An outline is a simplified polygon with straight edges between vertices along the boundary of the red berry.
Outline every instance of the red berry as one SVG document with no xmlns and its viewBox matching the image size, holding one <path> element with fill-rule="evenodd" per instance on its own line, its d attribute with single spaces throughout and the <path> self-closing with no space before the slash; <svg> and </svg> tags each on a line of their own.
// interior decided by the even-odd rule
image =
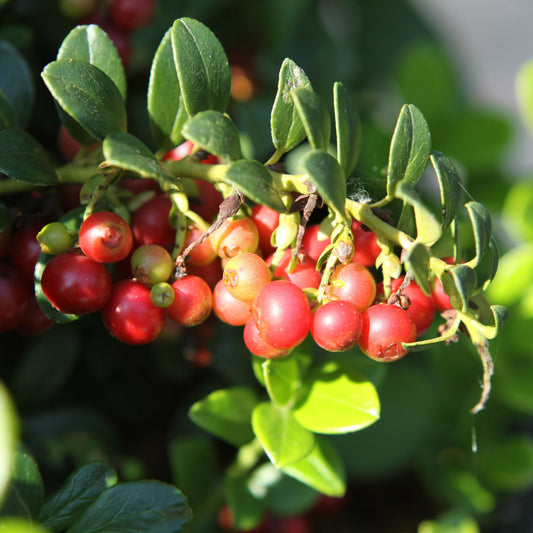
<svg viewBox="0 0 533 533">
<path fill-rule="evenodd" d="M 19 324 L 22 320 L 30 299 L 31 293 L 30 286 L 22 274 L 14 267 L 8 264 L 0 264 L 0 332 L 11 330 Z"/>
<path fill-rule="evenodd" d="M 381 249 L 377 242 L 377 238 L 374 232 L 362 228 L 362 224 L 358 221 L 354 219 L 352 223 L 351 228 L 354 239 L 354 254 L 351 261 L 367 267 L 374 266 L 377 258 L 381 252 Z"/>
<path fill-rule="evenodd" d="M 328 298 L 333 299 L 335 298 L 349 301 L 356 306 L 357 309 L 362 312 L 372 304 L 375 298 L 376 292 L 376 283 L 370 271 L 364 266 L 352 262 L 346 265 L 338 265 L 330 277 L 329 284 L 326 291 Z"/>
<path fill-rule="evenodd" d="M 155 196 L 151 199 L 145 202 L 132 214 L 131 227 L 134 238 L 138 245 L 151 244 L 153 243 L 165 246 L 174 244 L 175 232 L 170 223 L 169 217 L 172 204 L 169 195 L 164 192 Z"/>
<path fill-rule="evenodd" d="M 206 265 L 187 265 L 187 273 L 190 275 L 195 275 L 202 278 L 208 285 L 213 291 L 219 280 L 221 280 L 223 275 L 223 271 L 220 260 L 216 260 Z"/>
<path fill-rule="evenodd" d="M 102 317 L 106 328 L 115 338 L 127 344 L 138 345 L 149 343 L 157 338 L 163 327 L 165 320 L 164 310 L 153 304 L 150 297 L 150 289 L 138 281 L 134 280 L 121 280 L 114 284 L 112 292 L 107 304 L 102 311 Z"/>
<path fill-rule="evenodd" d="M 288 350 L 276 348 L 263 340 L 259 333 L 259 332 L 253 316 L 246 321 L 243 333 L 243 339 L 246 346 L 251 353 L 257 356 L 269 359 L 278 358 L 287 354 Z"/>
<path fill-rule="evenodd" d="M 196 178 L 194 181 L 198 190 L 198 195 L 196 196 L 191 195 L 189 198 L 190 208 L 208 222 L 212 222 L 218 213 L 220 204 L 223 200 L 222 194 L 217 190 L 213 184 Z"/>
<path fill-rule="evenodd" d="M 269 283 L 262 288 L 253 303 L 252 312 L 257 328 L 262 339 L 268 344 L 281 350 L 288 350 L 301 343 L 306 337 L 309 332 L 311 320 L 311 314 L 309 304 L 305 295 L 300 288 L 288 281 L 278 280 Z"/>
<path fill-rule="evenodd" d="M 35 295 L 31 294 L 27 307 L 21 320 L 18 324 L 15 329 L 19 333 L 25 335 L 39 335 L 50 329 L 55 323 L 44 314 L 37 302 Z"/>
<path fill-rule="evenodd" d="M 257 228 L 251 219 L 245 217 L 241 218 L 229 219 L 225 220 L 221 227 L 210 235 L 211 243 L 216 254 L 223 259 L 229 259 L 240 253 L 247 252 L 253 253 L 257 250 L 259 242 L 259 236 Z"/>
<path fill-rule="evenodd" d="M 215 260 L 217 256 L 211 244 L 210 240 L 207 237 L 203 242 L 195 247 L 189 254 L 187 258 L 188 264 L 199 265 L 205 265 Z M 188 230 L 183 247 L 186 248 L 192 243 L 201 238 L 204 232 L 196 225 L 190 225 Z"/>
<path fill-rule="evenodd" d="M 319 307 L 314 313 L 312 317 L 311 328 L 311 334 L 316 343 L 325 350 L 334 352 L 347 350 L 356 344 L 361 333 L 362 327 L 362 318 L 361 313 L 352 303 L 341 300 L 332 300 Z"/>
<path fill-rule="evenodd" d="M 271 243 L 271 238 L 272 234 L 279 224 L 279 213 L 276 211 L 266 206 L 259 204 L 255 204 L 251 210 L 251 218 L 258 230 L 259 234 L 259 247 L 265 256 L 272 254 L 275 250 Z"/>
<path fill-rule="evenodd" d="M 291 250 L 287 249 L 284 254 L 282 259 L 278 264 L 274 272 L 274 277 L 285 279 L 293 283 L 302 289 L 307 288 L 313 288 L 318 289 L 321 281 L 321 276 L 316 267 L 316 261 L 309 256 L 305 254 L 298 260 L 292 272 L 289 272 L 289 267 L 291 255 Z M 271 255 L 265 262 L 270 265 L 273 257 Z"/>
<path fill-rule="evenodd" d="M 193 275 L 188 275 L 172 283 L 175 294 L 174 302 L 168 307 L 165 310 L 168 316 L 177 323 L 184 326 L 194 326 L 200 324 L 210 315 L 213 305 L 213 299 L 211 290 L 207 284 L 203 279 Z"/>
<path fill-rule="evenodd" d="M 67 252 L 53 257 L 46 266 L 43 272 L 41 281 L 43 292 L 54 307 L 64 313 L 83 314 L 98 311 L 104 307 L 111 293 L 112 283 L 110 273 L 102 263 L 97 262 L 90 258 L 73 252 Z"/>
<path fill-rule="evenodd" d="M 233 297 L 229 292 L 222 278 L 216 285 L 213 291 L 213 308 L 217 316 L 225 323 L 235 326 L 243 326 L 251 316 L 251 305 Z"/>
<path fill-rule="evenodd" d="M 226 264 L 223 275 L 223 281 L 229 293 L 235 298 L 246 303 L 251 305 L 261 288 L 271 281 L 271 274 L 267 265 L 263 259 L 257 255 L 252 253 L 241 253 L 229 260 Z"/>
<path fill-rule="evenodd" d="M 366 355 L 375 360 L 383 362 L 395 361 L 407 354 L 407 350 L 403 348 L 402 343 L 415 342 L 417 335 L 416 327 L 405 310 L 395 305 L 379 304 L 369 307 L 362 315 L 363 324 L 358 343 L 361 349 Z"/>
<path fill-rule="evenodd" d="M 7 223 L 2 227 L 0 229 L 0 260 L 3 260 L 8 254 L 10 249 L 11 241 L 11 227 L 9 223 Z M 1 220 L 0 223 L 1 225 Z"/>
<path fill-rule="evenodd" d="M 120 180 L 119 184 L 121 188 L 132 192 L 135 194 L 153 190 L 155 191 L 159 190 L 159 187 L 157 181 L 151 178 L 124 177 Z"/>
<path fill-rule="evenodd" d="M 125 31 L 132 32 L 149 24 L 155 16 L 155 0 L 113 0 L 109 8 L 109 15 L 113 23 Z"/>
<path fill-rule="evenodd" d="M 441 312 L 448 310 L 453 308 L 449 297 L 444 290 L 442 283 L 436 276 L 431 283 L 431 297 L 436 311 Z M 441 259 L 448 264 L 453 265 L 454 263 L 453 257 L 444 257 Z"/>
<path fill-rule="evenodd" d="M 315 225 L 310 225 L 306 228 L 302 242 L 302 252 L 317 261 L 324 250 L 331 242 L 330 237 L 320 233 L 320 224 L 313 224 Z"/>
<path fill-rule="evenodd" d="M 101 211 L 92 214 L 83 221 L 79 230 L 79 245 L 84 254 L 101 263 L 113 263 L 121 260 L 128 256 L 132 247 L 133 241 L 132 231 L 127 223 L 122 217 L 115 213 L 107 211 Z"/>
<path fill-rule="evenodd" d="M 37 240 L 37 235 L 45 224 L 41 222 L 20 229 L 12 236 L 10 255 L 12 264 L 17 267 L 27 280 L 33 283 L 35 266 L 41 252 L 40 246 Z"/>
</svg>

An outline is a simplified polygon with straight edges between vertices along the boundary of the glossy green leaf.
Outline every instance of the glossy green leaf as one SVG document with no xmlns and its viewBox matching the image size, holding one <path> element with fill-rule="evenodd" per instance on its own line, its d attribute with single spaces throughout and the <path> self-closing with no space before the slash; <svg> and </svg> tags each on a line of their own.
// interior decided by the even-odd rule
<svg viewBox="0 0 533 533">
<path fill-rule="evenodd" d="M 348 92 L 342 83 L 336 82 L 333 89 L 333 96 L 336 136 L 337 159 L 346 176 L 350 176 L 356 165 L 359 156 L 361 145 L 361 125 Z"/>
<path fill-rule="evenodd" d="M 289 151 L 305 139 L 306 134 L 304 128 L 294 104 L 291 94 L 294 89 L 301 87 L 310 89 L 312 88 L 309 80 L 302 69 L 295 64 L 291 59 L 285 58 L 280 69 L 277 92 L 271 113 L 271 132 L 273 144 L 279 153 L 284 153 Z"/>
<path fill-rule="evenodd" d="M 493 443 L 490 447 L 480 450 L 479 461 L 480 475 L 487 485 L 493 489 L 511 491 L 523 490 L 531 486 L 533 482 L 533 440 L 527 436 L 510 436 L 506 441 Z"/>
<path fill-rule="evenodd" d="M 169 176 L 161 164 L 147 146 L 136 137 L 126 132 L 120 131 L 115 131 L 106 136 L 103 143 L 103 151 L 105 159 L 105 164 L 109 166 L 114 166 L 137 173 L 144 178 L 157 178 L 165 180 L 169 178 Z"/>
<path fill-rule="evenodd" d="M 191 520 L 192 514 L 185 497 L 178 489 L 170 485 L 156 481 L 138 481 L 118 484 L 107 489 L 93 502 L 88 506 L 67 531 L 69 533 L 101 533 L 105 532 L 124 533 L 135 531 L 137 533 L 170 533 L 179 531 Z"/>
<path fill-rule="evenodd" d="M 297 422 L 292 411 L 264 401 L 256 406 L 252 414 L 252 425 L 254 433 L 262 445 L 267 455 L 274 465 L 281 468 L 304 458 L 312 449 L 315 443 L 314 435 Z"/>
<path fill-rule="evenodd" d="M 497 272 L 499 264 L 499 251 L 497 242 L 495 237 L 492 235 L 489 242 L 489 247 L 476 268 L 476 272 L 478 279 L 478 286 L 485 290 L 489 287 Z"/>
<path fill-rule="evenodd" d="M 508 309 L 504 306 L 500 305 L 493 305 L 489 307 L 492 314 L 493 320 L 493 324 L 481 324 L 475 321 L 474 325 L 483 335 L 487 339 L 494 339 L 498 335 L 499 335 L 503 326 L 507 320 L 509 315 Z"/>
<path fill-rule="evenodd" d="M 476 286 L 477 277 L 474 270 L 466 265 L 461 264 L 454 266 L 445 272 L 441 279 L 445 292 L 449 295 L 452 306 L 456 309 L 467 311 L 470 298 Z"/>
<path fill-rule="evenodd" d="M 322 493 L 329 496 L 336 497 L 341 497 L 345 494 L 346 488 L 346 475 L 342 461 L 335 449 L 323 438 L 317 437 L 315 446 L 307 456 L 299 461 L 286 466 L 282 468 L 283 472 Z"/>
<path fill-rule="evenodd" d="M 123 65 L 116 48 L 106 32 L 100 26 L 93 24 L 88 25 L 83 25 L 74 27 L 63 41 L 57 55 L 57 60 L 64 60 L 68 59 L 82 61 L 89 63 L 103 71 L 115 84 L 124 99 L 126 98 L 127 84 Z"/>
<path fill-rule="evenodd" d="M 469 215 L 474 237 L 475 250 L 476 254 L 475 256 L 468 264 L 474 268 L 478 265 L 489 246 L 492 234 L 492 223 L 488 209 L 478 202 L 471 201 L 464 205 Z"/>
<path fill-rule="evenodd" d="M 226 115 L 218 111 L 209 110 L 200 112 L 186 122 L 183 127 L 182 133 L 185 138 L 212 154 L 230 161 L 242 158 L 240 143 L 239 133 L 233 121 Z"/>
<path fill-rule="evenodd" d="M 30 134 L 22 130 L 14 129 L 7 129 L 0 132 L 0 171 L 13 179 L 25 182 L 34 185 L 53 185 L 57 184 L 58 180 L 57 174 L 51 165 L 44 149 Z"/>
<path fill-rule="evenodd" d="M 11 480 L 0 511 L 0 515 L 5 516 L 20 516 L 30 519 L 36 519 L 40 508 L 44 499 L 44 491 L 43 482 L 37 464 L 31 455 L 20 446 L 14 452 L 11 458 Z"/>
<path fill-rule="evenodd" d="M 380 407 L 378 395 L 374 385 L 339 359 L 325 362 L 318 366 L 311 374 L 305 385 L 303 396 L 294 410 L 294 415 L 297 421 L 304 427 L 316 433 L 333 434 L 345 433 L 360 430 L 372 424 L 378 420 L 380 415 Z"/>
<path fill-rule="evenodd" d="M 533 132 L 533 58 L 524 63 L 519 69 L 516 77 L 515 84 L 517 99 L 522 118 L 529 129 L 529 130 Z"/>
<path fill-rule="evenodd" d="M 105 489 L 116 484 L 117 480 L 117 474 L 110 466 L 101 461 L 94 461 L 83 466 L 70 475 L 59 489 L 47 498 L 39 512 L 39 521 L 44 526 L 56 531 L 63 530 L 69 527 L 76 519 L 92 502 L 96 500 Z"/>
<path fill-rule="evenodd" d="M 265 361 L 262 365 L 264 379 L 267 390 L 272 401 L 280 406 L 284 406 L 290 403 L 294 399 L 296 394 L 302 388 L 302 365 L 293 352 L 290 357 L 278 359 L 273 359 Z"/>
<path fill-rule="evenodd" d="M 433 152 L 430 157 L 432 165 L 436 173 L 440 189 L 441 204 L 442 212 L 442 231 L 444 232 L 456 216 L 458 210 L 462 204 L 463 190 L 460 177 L 455 166 L 448 157 L 439 152 Z"/>
<path fill-rule="evenodd" d="M 8 517 L 4 518 L 0 517 L 0 531 L 3 531 L 11 533 L 50 533 L 50 530 L 46 529 L 31 521 L 16 517 Z"/>
<path fill-rule="evenodd" d="M 402 181 L 395 189 L 395 196 L 413 207 L 417 232 L 416 240 L 422 244 L 431 245 L 435 243 L 442 235 L 442 229 L 441 224 L 437 219 L 433 213 L 429 210 L 411 184 Z"/>
<path fill-rule="evenodd" d="M 407 269 L 412 273 L 417 284 L 427 296 L 430 296 L 430 287 L 429 280 L 430 276 L 429 263 L 430 255 L 427 247 L 420 243 L 415 243 L 412 247 L 408 249 L 404 259 L 405 264 L 407 265 Z"/>
<path fill-rule="evenodd" d="M 171 33 L 173 53 L 184 105 L 190 117 L 201 111 L 214 110 L 224 112 L 229 102 L 231 83 L 230 69 L 226 55 L 222 46 L 212 31 L 199 21 L 189 18 L 181 18 L 174 22 Z"/>
<path fill-rule="evenodd" d="M 327 150 L 329 145 L 331 129 L 331 122 L 328 110 L 318 95 L 312 89 L 304 87 L 296 87 L 291 93 L 297 113 L 302 123 L 308 140 L 312 148 L 317 149 Z"/>
<path fill-rule="evenodd" d="M 414 186 L 422 176 L 426 168 L 431 151 L 431 139 L 427 123 L 421 112 L 413 105 L 406 105 L 402 107 L 393 135 L 390 148 L 387 176 L 387 193 L 393 197 L 396 186 L 401 182 L 407 183 Z"/>
<path fill-rule="evenodd" d="M 319 194 L 330 208 L 335 211 L 341 219 L 347 221 L 345 209 L 346 195 L 346 183 L 344 174 L 339 164 L 335 158 L 327 152 L 322 150 L 312 150 L 305 155 L 301 161 L 301 169 L 309 175 L 309 180 L 316 188 Z"/>
<path fill-rule="evenodd" d="M 11 128 L 15 126 L 15 118 L 13 108 L 10 101 L 0 88 L 0 130 Z"/>
<path fill-rule="evenodd" d="M 234 162 L 229 165 L 224 175 L 224 181 L 239 189 L 248 198 L 253 201 L 267 206 L 279 212 L 285 212 L 286 209 L 279 195 L 272 185 L 272 179 L 270 173 L 262 164 L 254 160 L 243 159 Z"/>
<path fill-rule="evenodd" d="M 0 381 L 0 507 L 1 507 L 11 475 L 11 460 L 15 450 L 15 446 L 19 435 L 19 425 L 18 420 L 12 400 L 4 384 Z"/>
<path fill-rule="evenodd" d="M 238 530 L 242 530 L 246 531 L 254 528 L 262 522 L 265 511 L 263 503 L 252 495 L 248 487 L 248 473 L 228 470 L 224 479 L 224 494 L 232 515 L 234 527 Z"/>
<path fill-rule="evenodd" d="M 251 388 L 243 386 L 236 386 L 230 388 L 214 391 L 205 398 L 192 405 L 189 411 L 189 416 L 195 424 L 236 446 L 241 446 L 251 441 L 254 436 L 250 422 L 251 414 L 258 401 L 255 393 Z"/>
<path fill-rule="evenodd" d="M 174 61 L 171 36 L 172 29 L 169 29 L 161 41 L 154 56 L 150 72 L 147 100 L 147 106 L 149 115 L 151 131 L 158 146 L 165 149 L 170 149 L 182 142 L 181 128 L 188 117 L 182 100 L 178 77 Z"/>
<path fill-rule="evenodd" d="M 119 90 L 113 81 L 100 69 L 86 62 L 67 59 L 62 59 L 48 64 L 41 74 L 47 87 L 61 108 L 69 115 L 90 135 L 97 141 L 102 141 L 106 135 L 112 132 L 126 129 L 127 118 L 124 100 Z"/>
<path fill-rule="evenodd" d="M 17 49 L 9 42 L 0 40 L 0 89 L 9 102 L 13 112 L 14 124 L 19 127 L 25 127 L 29 120 L 32 112 L 34 97 L 34 82 L 27 62 Z"/>
<path fill-rule="evenodd" d="M 318 498 L 317 492 L 310 487 L 285 474 L 271 463 L 267 462 L 262 464 L 252 472 L 248 481 L 248 487 L 252 495 L 257 499 L 263 502 L 270 512 L 278 516 L 295 516 L 304 514 L 310 510 L 316 502 Z"/>
</svg>

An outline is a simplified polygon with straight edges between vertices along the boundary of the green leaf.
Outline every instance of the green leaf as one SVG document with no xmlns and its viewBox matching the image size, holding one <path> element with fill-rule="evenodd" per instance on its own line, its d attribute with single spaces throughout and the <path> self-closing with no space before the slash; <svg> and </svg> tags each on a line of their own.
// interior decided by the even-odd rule
<svg viewBox="0 0 533 533">
<path fill-rule="evenodd" d="M 123 65 L 116 48 L 106 32 L 100 27 L 94 24 L 89 25 L 85 25 L 74 27 L 63 41 L 57 55 L 57 60 L 63 60 L 68 59 L 87 62 L 102 70 L 115 84 L 124 99 L 126 98 L 127 84 Z"/>
<path fill-rule="evenodd" d="M 264 402 L 256 406 L 252 414 L 252 425 L 254 433 L 262 445 L 267 455 L 274 465 L 281 468 L 304 458 L 312 449 L 315 442 L 314 435 L 297 422 L 292 411 L 285 408 L 281 408 L 272 403 Z"/>
<path fill-rule="evenodd" d="M 277 92 L 271 113 L 271 131 L 273 143 L 277 151 L 281 154 L 289 151 L 305 139 L 305 130 L 294 104 L 291 94 L 294 89 L 301 87 L 310 89 L 312 88 L 309 80 L 302 69 L 291 60 L 287 58 L 283 62 L 279 74 L 279 78 Z"/>
<path fill-rule="evenodd" d="M 185 110 L 179 84 L 178 75 L 175 67 L 171 36 L 171 27 L 166 33 L 159 45 L 153 59 L 150 74 L 147 98 L 147 104 L 151 131 L 158 146 L 165 149 L 170 149 L 181 143 L 183 139 L 181 129 L 188 115 Z"/>
<path fill-rule="evenodd" d="M 32 111 L 34 99 L 34 84 L 29 66 L 24 58 L 15 47 L 6 41 L 0 41 L 0 89 L 10 104 L 13 113 L 14 121 L 14 125 L 24 128 L 30 119 Z"/>
<path fill-rule="evenodd" d="M 214 391 L 202 400 L 193 404 L 189 410 L 189 416 L 195 424 L 236 446 L 241 446 L 253 440 L 253 433 L 250 421 L 253 409 L 257 404 L 257 398 L 255 393 L 251 388 L 244 386 L 236 386 L 230 388 Z"/>
<path fill-rule="evenodd" d="M 507 320 L 509 315 L 508 310 L 505 306 L 499 305 L 493 305 L 489 307 L 492 313 L 493 321 L 493 325 L 489 325 L 481 324 L 478 322 L 474 322 L 474 326 L 480 331 L 485 338 L 490 339 L 494 339 L 498 335 L 499 335 L 503 326 Z"/>
<path fill-rule="evenodd" d="M 329 361 L 325 361 L 314 370 L 306 382 L 303 397 L 294 410 L 294 415 L 297 421 L 304 427 L 316 433 L 332 434 L 345 433 L 360 430 L 372 424 L 379 419 L 380 413 L 379 399 L 374 385 L 357 372 L 343 359 Z"/>
<path fill-rule="evenodd" d="M 253 160 L 243 159 L 234 162 L 229 165 L 224 175 L 224 181 L 239 189 L 243 194 L 253 201 L 267 206 L 279 212 L 285 212 L 286 209 L 279 195 L 272 185 L 272 179 L 268 170 L 260 162 Z"/>
<path fill-rule="evenodd" d="M 236 160 L 242 158 L 240 143 L 239 133 L 233 121 L 226 115 L 218 111 L 209 110 L 198 113 L 184 124 L 182 131 L 183 136 L 210 153 L 228 160 Z"/>
<path fill-rule="evenodd" d="M 50 533 L 50 530 L 45 529 L 31 521 L 22 519 L 17 517 L 8 517 L 4 518 L 0 517 L 0 531 L 3 531 L 11 533 Z"/>
<path fill-rule="evenodd" d="M 193 116 L 200 111 L 213 110 L 224 112 L 229 102 L 231 83 L 231 76 L 227 58 L 222 46 L 210 29 L 198 21 L 190 18 L 182 18 L 176 20 L 173 25 L 171 35 L 174 60 L 179 80 L 183 102 L 189 116 Z"/>
<path fill-rule="evenodd" d="M 412 273 L 417 284 L 427 296 L 430 296 L 430 285 L 429 280 L 430 276 L 429 263 L 430 256 L 428 248 L 424 245 L 420 243 L 415 243 L 412 247 L 407 250 L 404 261 L 407 265 L 407 269 Z"/>
<path fill-rule="evenodd" d="M 0 88 L 0 130 L 14 127 L 15 123 L 15 118 L 13 108 L 10 102 L 6 96 Z"/>
<path fill-rule="evenodd" d="M 454 308 L 466 312 L 469 306 L 470 298 L 476 286 L 477 277 L 474 270 L 466 265 L 461 264 L 454 266 L 446 271 L 442 276 L 441 280 L 444 290 L 450 297 L 450 302 Z"/>
<path fill-rule="evenodd" d="M 310 510 L 316 502 L 318 498 L 317 492 L 308 486 L 285 474 L 269 462 L 265 462 L 252 472 L 248 481 L 248 487 L 252 495 L 263 503 L 269 511 L 277 516 L 295 516 L 304 514 Z"/>
<path fill-rule="evenodd" d="M 99 497 L 105 489 L 116 484 L 117 478 L 116 472 L 108 465 L 101 461 L 95 461 L 85 465 L 72 473 L 58 490 L 47 498 L 40 511 L 39 520 L 44 526 L 55 531 L 63 530 L 69 527 L 84 510 Z"/>
<path fill-rule="evenodd" d="M 431 245 L 435 243 L 442 235 L 442 228 L 440 223 L 432 212 L 429 210 L 411 184 L 402 181 L 395 189 L 395 196 L 413 207 L 417 232 L 416 240 L 422 244 Z"/>
<path fill-rule="evenodd" d="M 92 503 L 84 511 L 67 531 L 69 533 L 126 533 L 134 531 L 138 533 L 172 533 L 180 530 L 191 520 L 191 511 L 183 494 L 176 488 L 170 485 L 155 481 L 138 481 L 118 484 L 107 489 Z"/>
<path fill-rule="evenodd" d="M 11 458 L 11 478 L 8 490 L 0 512 L 1 516 L 20 516 L 30 519 L 36 519 L 44 498 L 44 491 L 42 479 L 37 464 L 31 455 L 25 451 L 22 447 L 18 447 Z"/>
<path fill-rule="evenodd" d="M 402 182 L 407 183 L 413 186 L 419 181 L 425 171 L 431 150 L 431 140 L 428 126 L 421 112 L 413 105 L 404 105 L 398 118 L 391 142 L 387 175 L 387 194 L 392 197 L 398 184 Z"/>
<path fill-rule="evenodd" d="M 315 446 L 307 456 L 299 461 L 286 466 L 282 468 L 283 472 L 292 477 L 322 493 L 334 497 L 342 497 L 346 491 L 346 475 L 342 461 L 335 449 L 324 439 L 317 437 Z"/>
<path fill-rule="evenodd" d="M 264 381 L 270 397 L 278 406 L 285 406 L 294 400 L 295 396 L 299 391 L 302 386 L 303 374 L 309 363 L 309 354 L 298 354 L 294 352 L 289 357 L 278 359 L 272 359 L 265 361 L 262 365 Z"/>
<path fill-rule="evenodd" d="M 30 134 L 22 130 L 12 129 L 7 129 L 0 132 L 0 171 L 13 179 L 25 182 L 34 185 L 55 185 L 58 181 L 57 174 L 51 165 L 43 148 Z"/>
<path fill-rule="evenodd" d="M 304 172 L 308 173 L 309 179 L 325 202 L 342 220 L 347 221 L 345 208 L 346 196 L 346 183 L 344 174 L 339 164 L 335 158 L 327 152 L 322 150 L 312 150 L 305 155 L 301 161 L 301 167 Z"/>
<path fill-rule="evenodd" d="M 120 131 L 115 131 L 106 136 L 103 143 L 103 151 L 105 159 L 105 164 L 109 166 L 114 166 L 134 172 L 145 178 L 159 178 L 165 180 L 169 178 L 169 176 L 155 156 L 145 144 L 134 136 L 126 132 Z"/>
<path fill-rule="evenodd" d="M 331 129 L 331 123 L 328 110 L 318 95 L 312 89 L 304 87 L 297 87 L 291 93 L 294 104 L 304 128 L 308 140 L 312 148 L 317 149 L 327 150 L 329 145 Z"/>
<path fill-rule="evenodd" d="M 124 100 L 119 90 L 115 84 L 105 73 L 95 66 L 85 62 L 68 59 L 61 59 L 48 64 L 41 74 L 47 87 L 61 108 L 69 115 L 90 135 L 97 141 L 102 141 L 106 135 L 114 131 L 126 129 L 127 118 Z"/>
<path fill-rule="evenodd" d="M 482 204 L 472 201 L 465 204 L 471 223 L 473 232 L 476 256 L 467 263 L 473 268 L 478 266 L 490 243 L 492 235 L 492 222 L 488 211 Z"/>
<path fill-rule="evenodd" d="M 462 203 L 463 189 L 461 179 L 454 164 L 446 156 L 439 152 L 434 151 L 430 157 L 431 162 L 436 173 L 440 189 L 442 216 L 442 231 L 444 232 L 446 229 L 455 218 L 458 211 Z"/>
<path fill-rule="evenodd" d="M 350 176 L 356 165 L 359 156 L 361 145 L 361 124 L 352 104 L 350 96 L 348 92 L 342 83 L 336 82 L 333 89 L 333 95 L 337 152 L 337 159 L 346 176 Z"/>
<path fill-rule="evenodd" d="M 15 446 L 18 438 L 19 428 L 18 418 L 11 398 L 4 384 L 0 381 L 0 507 L 1 507 L 11 475 L 11 460 L 14 454 Z"/>
</svg>

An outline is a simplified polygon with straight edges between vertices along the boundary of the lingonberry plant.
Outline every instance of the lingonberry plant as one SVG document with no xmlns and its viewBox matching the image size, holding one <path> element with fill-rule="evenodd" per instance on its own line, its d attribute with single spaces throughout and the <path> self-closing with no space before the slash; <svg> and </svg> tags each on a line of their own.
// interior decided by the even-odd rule
<svg viewBox="0 0 533 533">
<path fill-rule="evenodd" d="M 151 344 L 170 327 L 208 326 L 213 309 L 221 321 L 240 328 L 263 396 L 250 386 L 234 387 L 213 391 L 190 407 L 189 416 L 197 425 L 240 449 L 228 472 L 227 492 L 236 528 L 249 529 L 260 524 L 265 508 L 247 515 L 245 492 L 252 469 L 265 467 L 292 478 L 328 496 L 342 497 L 347 489 L 344 466 L 326 436 L 361 431 L 380 418 L 380 401 L 374 384 L 355 362 L 365 354 L 376 361 L 390 362 L 466 335 L 478 351 L 483 367 L 482 392 L 471 412 L 481 412 L 489 398 L 493 365 L 488 346 L 506 319 L 505 307 L 490 304 L 485 294 L 497 270 L 498 254 L 488 209 L 470 198 L 451 159 L 432 148 L 429 126 L 418 108 L 408 103 L 401 108 L 390 143 L 389 158 L 377 198 L 364 194 L 365 182 L 355 172 L 362 135 L 349 89 L 339 82 L 334 83 L 331 110 L 314 89 L 304 71 L 290 59 L 283 60 L 271 113 L 272 156 L 265 162 L 243 156 L 239 131 L 227 112 L 231 86 L 230 68 L 223 47 L 211 31 L 196 19 L 180 18 L 167 30 L 152 61 L 146 104 L 156 151 L 128 129 L 125 70 L 111 38 L 95 24 L 77 26 L 65 37 L 56 59 L 44 67 L 41 77 L 57 107 L 64 128 L 81 147 L 71 162 L 54 167 L 38 140 L 23 129 L 22 110 L 0 92 L 6 122 L 0 136 L 1 194 L 75 184 L 81 185 L 80 206 L 62 214 L 59 221 L 74 240 L 56 249 L 35 239 L 42 226 L 32 229 L 38 256 L 35 266 L 29 257 L 36 299 L 46 319 L 65 324 L 90 313 L 99 313 L 108 332 L 123 344 Z M 98 463 L 78 471 L 37 512 L 40 521 L 51 530 L 92 531 L 107 515 L 101 509 L 120 507 L 117 525 L 105 527 L 121 532 L 120 515 L 150 504 L 152 523 L 177 532 L 191 517 L 183 496 L 173 488 L 148 482 L 134 487 L 117 483 L 109 466 Z M 32 291 L 11 265 L 2 265 L 0 311 L 3 329 L 16 328 L 22 321 Z M 130 32 L 154 16 L 151 1 L 134 14 L 129 10 L 143 2 L 114 1 L 109 9 L 112 20 Z M 450 305 L 435 319 L 434 294 L 441 285 Z M 428 196 L 416 186 L 423 176 L 433 180 L 439 197 Z M 298 154 L 298 171 L 290 174 L 284 166 L 285 156 Z M 464 232 L 473 242 L 473 255 L 462 258 Z M 454 261 L 441 258 L 436 247 L 447 242 Z M 6 223 L 0 229 L 3 249 L 9 246 L 10 230 Z M 319 206 L 323 220 L 309 222 Z M 90 487 L 90 493 L 72 490 L 77 484 Z M 426 335 L 436 321 L 439 334 Z M 143 489 L 158 496 L 142 500 Z M 13 63 L 24 61 L 12 50 Z M 305 143 L 306 151 L 292 151 Z"/>
</svg>

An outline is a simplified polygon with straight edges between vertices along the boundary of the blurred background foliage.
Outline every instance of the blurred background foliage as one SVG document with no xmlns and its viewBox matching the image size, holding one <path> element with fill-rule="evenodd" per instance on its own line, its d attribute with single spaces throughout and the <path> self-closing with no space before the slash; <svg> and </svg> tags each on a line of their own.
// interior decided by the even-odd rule
<svg viewBox="0 0 533 533">
<path fill-rule="evenodd" d="M 376 382 L 382 402 L 382 419 L 364 431 L 330 440 L 341 453 L 349 472 L 349 505 L 332 519 L 316 520 L 316 531 L 343 531 L 445 533 L 521 533 L 533 529 L 533 352 L 529 335 L 533 328 L 533 182 L 530 176 L 512 176 L 505 163 L 515 130 L 515 117 L 477 102 L 465 90 L 458 67 L 431 27 L 403 0 L 158 0 L 156 21 L 134 34 L 132 59 L 128 71 L 129 129 L 152 146 L 146 111 L 146 91 L 151 60 L 161 37 L 176 18 L 186 16 L 199 19 L 212 29 L 225 47 L 241 91 L 234 92 L 229 112 L 239 126 L 247 154 L 265 161 L 272 151 L 269 120 L 280 64 L 288 56 L 304 69 L 317 92 L 331 105 L 333 81 L 341 81 L 352 92 L 362 123 L 362 152 L 353 178 L 375 197 L 382 185 L 393 127 L 402 102 L 414 104 L 426 115 L 435 148 L 454 158 L 473 198 L 489 207 L 499 238 L 501 265 L 490 292 L 491 302 L 508 305 L 511 317 L 501 336 L 492 343 L 495 371 L 493 392 L 486 410 L 474 417 L 469 411 L 480 393 L 481 366 L 469 342 L 433 348 L 386 367 L 365 359 L 354 349 L 362 370 Z M 19 413 L 23 440 L 38 462 L 48 490 L 54 489 L 75 468 L 94 458 L 105 458 L 117 468 L 123 480 L 151 477 L 174 482 L 189 496 L 198 520 L 195 531 L 215 531 L 213 495 L 220 491 L 220 474 L 234 452 L 205 434 L 187 419 L 188 406 L 214 389 L 255 381 L 239 331 L 215 322 L 187 331 L 172 330 L 151 346 L 129 347 L 110 339 L 96 316 L 56 328 L 36 339 L 9 333 L 0 336 L 0 371 Z M 76 22 L 64 17 L 53 0 L 11 0 L 0 10 L 0 38 L 12 42 L 30 63 L 36 87 L 36 100 L 29 129 L 56 159 L 57 112 L 39 76 L 42 67 L 54 59 L 61 41 Z M 304 486 L 286 480 L 270 493 L 270 507 L 288 515 L 305 511 L 317 500 Z M 523 102 L 533 97 L 533 81 L 524 78 L 520 95 Z M 441 246 L 443 256 L 451 252 L 446 239 Z"/>
</svg>

